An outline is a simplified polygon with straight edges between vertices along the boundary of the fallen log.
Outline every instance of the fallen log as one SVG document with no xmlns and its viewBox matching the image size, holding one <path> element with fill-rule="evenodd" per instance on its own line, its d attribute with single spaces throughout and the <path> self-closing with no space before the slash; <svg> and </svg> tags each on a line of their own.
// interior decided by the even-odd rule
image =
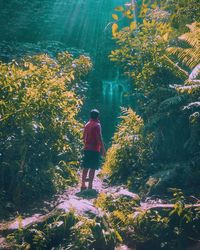
<svg viewBox="0 0 200 250">
<path fill-rule="evenodd" d="M 142 208 L 142 210 L 160 209 L 174 209 L 175 205 L 176 204 L 156 204 L 142 203 L 140 208 Z M 200 203 L 196 204 L 186 204 L 185 203 L 184 208 L 200 208 Z"/>
<path fill-rule="evenodd" d="M 17 230 L 20 228 L 23 229 L 30 227 L 35 224 L 39 224 L 37 225 L 44 223 L 48 220 L 57 216 L 62 212 L 56 209 L 44 215 L 34 215 L 30 217 L 26 218 L 16 218 L 12 221 L 5 223 L 0 224 L 0 233 L 3 237 L 4 236 Z"/>
</svg>

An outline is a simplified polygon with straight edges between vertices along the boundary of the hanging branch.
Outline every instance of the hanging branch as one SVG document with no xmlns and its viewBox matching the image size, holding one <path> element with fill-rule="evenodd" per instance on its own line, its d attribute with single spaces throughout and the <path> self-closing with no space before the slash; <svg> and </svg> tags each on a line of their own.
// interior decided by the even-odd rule
<svg viewBox="0 0 200 250">
<path fill-rule="evenodd" d="M 115 20 L 116 21 L 109 22 L 104 29 L 104 33 L 110 26 L 114 26 L 113 25 L 118 23 L 124 19 L 127 15 L 128 14 L 126 14 L 128 10 L 134 10 L 134 21 L 136 26 L 135 26 L 137 30 L 137 25 L 136 10 L 136 0 L 132 0 L 128 3 L 126 3 L 123 5 L 127 8 L 126 9 L 123 13 L 123 14 L 121 18 L 117 18 L 119 17 L 115 14 L 112 15 Z M 123 7 L 119 8 L 121 7 L 117 7 L 120 9 L 117 11 L 123 11 Z"/>
</svg>

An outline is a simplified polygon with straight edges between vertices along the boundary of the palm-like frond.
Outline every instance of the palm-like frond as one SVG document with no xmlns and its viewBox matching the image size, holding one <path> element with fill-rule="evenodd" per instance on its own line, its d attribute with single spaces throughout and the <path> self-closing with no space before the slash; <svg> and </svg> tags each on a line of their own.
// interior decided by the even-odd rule
<svg viewBox="0 0 200 250">
<path fill-rule="evenodd" d="M 187 42 L 190 46 L 195 48 L 199 48 L 200 38 L 200 24 L 198 22 L 194 22 L 194 23 L 186 25 L 189 28 L 190 32 L 188 32 L 180 36 L 179 39 Z"/>
<path fill-rule="evenodd" d="M 172 86 L 175 87 L 178 92 L 182 93 L 186 93 L 191 94 L 195 92 L 200 91 L 200 84 L 193 84 L 189 85 L 186 85 L 182 86 L 178 85 Z"/>
<path fill-rule="evenodd" d="M 200 80 L 198 78 L 200 74 L 200 64 L 198 64 L 191 72 L 189 75 L 188 79 L 185 81 L 185 85 L 181 86 L 182 85 L 174 85 L 171 87 L 175 88 L 178 92 L 183 93 L 188 93 L 190 94 L 195 93 L 200 91 Z"/>
<path fill-rule="evenodd" d="M 188 79 L 188 75 L 189 76 L 188 72 L 183 69 L 169 58 L 168 56 L 164 55 L 163 58 L 163 60 L 165 67 L 169 68 L 172 72 L 173 71 L 176 76 L 179 77 L 184 80 Z"/>
<path fill-rule="evenodd" d="M 194 68 L 200 61 L 200 24 L 196 22 L 186 26 L 190 29 L 190 32 L 188 32 L 180 36 L 179 39 L 186 42 L 188 44 L 188 48 L 175 47 L 171 47 L 166 50 L 170 53 L 168 54 L 176 55 L 179 60 L 187 66 L 191 68 Z"/>
<path fill-rule="evenodd" d="M 176 95 L 178 96 L 174 96 L 167 99 L 160 103 L 159 108 L 159 110 L 163 112 L 163 111 L 176 110 L 176 107 L 180 106 L 186 101 L 187 97 L 184 95 Z"/>
<path fill-rule="evenodd" d="M 173 55 L 176 55 L 178 58 L 180 60 L 186 65 L 190 68 L 192 68 L 196 66 L 200 61 L 200 49 L 192 48 L 181 48 L 171 47 L 167 49 L 168 52 Z"/>
</svg>

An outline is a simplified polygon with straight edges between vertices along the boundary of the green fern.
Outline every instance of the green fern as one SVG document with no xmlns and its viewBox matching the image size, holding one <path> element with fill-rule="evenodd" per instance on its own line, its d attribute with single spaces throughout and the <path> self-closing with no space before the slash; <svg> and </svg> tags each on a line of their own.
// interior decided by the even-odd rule
<svg viewBox="0 0 200 250">
<path fill-rule="evenodd" d="M 178 85 L 174 85 L 174 86 L 178 92 L 182 93 L 186 93 L 190 94 L 194 93 L 198 91 L 200 91 L 200 84 L 194 84 L 190 85 L 186 85 L 182 86 Z"/>
<path fill-rule="evenodd" d="M 188 72 L 183 69 L 178 65 L 171 60 L 167 55 L 164 55 L 163 58 L 163 60 L 165 67 L 170 69 L 175 75 L 176 76 L 184 80 L 188 79 L 189 75 Z"/>
<path fill-rule="evenodd" d="M 173 110 L 177 107 L 182 105 L 187 99 L 187 96 L 183 95 L 179 95 L 177 96 L 171 97 L 167 99 L 162 102 L 161 103 L 159 106 L 159 110 L 162 111 Z"/>
<path fill-rule="evenodd" d="M 177 47 L 171 47 L 167 49 L 168 53 L 171 55 L 176 55 L 179 60 L 181 60 L 181 62 L 190 68 L 194 68 L 195 66 L 199 64 L 200 60 L 200 24 L 196 22 L 186 26 L 190 29 L 190 31 L 184 34 L 179 37 L 179 40 L 185 41 L 188 45 L 188 47 L 187 48 Z"/>
<path fill-rule="evenodd" d="M 185 41 L 192 47 L 198 48 L 199 47 L 200 37 L 200 23 L 196 22 L 194 22 L 194 23 L 186 25 L 189 28 L 190 32 L 188 32 L 180 36 L 179 39 Z"/>
</svg>

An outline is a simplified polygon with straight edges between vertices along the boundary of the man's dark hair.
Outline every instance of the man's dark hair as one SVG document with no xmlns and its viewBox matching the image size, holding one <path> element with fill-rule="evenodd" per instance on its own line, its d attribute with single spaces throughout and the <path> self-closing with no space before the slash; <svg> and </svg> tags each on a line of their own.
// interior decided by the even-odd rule
<svg viewBox="0 0 200 250">
<path fill-rule="evenodd" d="M 90 115 L 91 119 L 97 119 L 99 115 L 99 111 L 97 109 L 93 109 L 90 111 Z"/>
</svg>

